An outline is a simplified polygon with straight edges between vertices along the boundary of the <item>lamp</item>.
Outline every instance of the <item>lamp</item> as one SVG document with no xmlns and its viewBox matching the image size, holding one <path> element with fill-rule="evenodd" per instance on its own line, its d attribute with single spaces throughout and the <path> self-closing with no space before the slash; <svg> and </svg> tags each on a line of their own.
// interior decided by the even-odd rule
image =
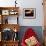
<svg viewBox="0 0 46 46">
<path fill-rule="evenodd" d="M 16 1 L 18 0 L 15 0 L 15 8 L 17 3 Z"/>
<path fill-rule="evenodd" d="M 15 27 L 14 32 L 17 32 L 16 28 Z"/>
</svg>

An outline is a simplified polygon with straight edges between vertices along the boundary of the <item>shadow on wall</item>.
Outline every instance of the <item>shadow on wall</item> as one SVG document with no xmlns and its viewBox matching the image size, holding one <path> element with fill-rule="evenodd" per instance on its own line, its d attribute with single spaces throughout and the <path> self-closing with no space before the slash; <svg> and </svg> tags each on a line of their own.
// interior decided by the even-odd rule
<svg viewBox="0 0 46 46">
<path fill-rule="evenodd" d="M 35 31 L 40 42 L 43 43 L 43 31 L 41 26 L 21 26 L 20 29 L 19 33 L 19 37 L 20 43 L 22 39 L 26 30 L 29 28 L 31 28 Z"/>
</svg>

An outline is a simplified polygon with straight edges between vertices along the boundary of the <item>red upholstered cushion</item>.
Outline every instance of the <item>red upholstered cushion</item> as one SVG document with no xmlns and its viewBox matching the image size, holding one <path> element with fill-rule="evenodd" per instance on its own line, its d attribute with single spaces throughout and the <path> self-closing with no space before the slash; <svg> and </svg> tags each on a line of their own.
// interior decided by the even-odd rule
<svg viewBox="0 0 46 46">
<path fill-rule="evenodd" d="M 24 46 L 26 46 L 25 39 L 29 39 L 27 38 L 34 36 L 36 37 L 37 36 L 33 29 L 32 28 L 28 28 L 25 33 L 24 37 L 22 39 L 21 45 Z M 37 46 L 37 45 L 36 44 L 36 46 Z"/>
</svg>

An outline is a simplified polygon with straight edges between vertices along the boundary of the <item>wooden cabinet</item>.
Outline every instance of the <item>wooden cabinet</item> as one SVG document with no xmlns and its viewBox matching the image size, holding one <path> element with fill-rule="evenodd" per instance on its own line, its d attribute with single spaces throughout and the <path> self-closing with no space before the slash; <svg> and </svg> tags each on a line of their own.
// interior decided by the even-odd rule
<svg viewBox="0 0 46 46">
<path fill-rule="evenodd" d="M 1 35 L 1 38 L 0 37 L 1 41 L 0 41 L 0 46 L 18 46 L 18 41 L 19 41 L 19 39 L 16 40 L 15 35 L 18 38 L 17 34 L 18 35 L 18 31 L 19 31 L 18 16 L 19 15 L 19 12 L 18 12 L 19 11 L 19 7 L 0 7 L 0 32 L 2 33 L 0 35 Z M 12 33 L 10 37 L 11 37 L 11 39 L 9 39 L 9 35 L 11 34 L 7 32 L 12 32 L 13 34 Z M 7 35 L 8 36 L 8 38 L 6 38 L 6 36 L 5 35 Z M 7 33 L 4 35 L 5 32 Z M 3 38 L 2 35 L 4 35 Z M 7 39 L 8 39 L 8 42 Z M 5 36 L 5 38 L 4 37 Z M 5 39 L 6 38 L 6 40 Z"/>
<path fill-rule="evenodd" d="M 0 40 L 0 46 L 2 46 L 2 42 Z"/>
<path fill-rule="evenodd" d="M 18 17 L 19 13 L 18 10 L 19 12 L 19 7 L 0 7 L 0 23 L 3 24 L 17 24 L 18 22 Z"/>
<path fill-rule="evenodd" d="M 3 43 L 3 46 L 18 46 L 18 41 L 6 41 L 1 43 Z"/>
<path fill-rule="evenodd" d="M 8 41 L 2 42 L 1 40 L 0 45 L 1 46 L 18 46 L 19 41 Z"/>
</svg>

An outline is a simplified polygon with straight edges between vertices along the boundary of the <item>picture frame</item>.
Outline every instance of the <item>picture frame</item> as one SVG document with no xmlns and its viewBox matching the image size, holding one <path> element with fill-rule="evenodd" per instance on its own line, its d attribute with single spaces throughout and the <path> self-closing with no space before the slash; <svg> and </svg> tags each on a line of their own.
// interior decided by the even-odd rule
<svg viewBox="0 0 46 46">
<path fill-rule="evenodd" d="M 36 8 L 25 8 L 23 9 L 24 11 L 24 18 L 33 19 L 37 18 L 36 17 Z"/>
<path fill-rule="evenodd" d="M 11 15 L 17 15 L 19 13 L 13 9 L 14 10 L 10 10 L 9 13 Z"/>
<path fill-rule="evenodd" d="M 2 10 L 2 15 L 9 15 L 9 10 Z"/>
</svg>

